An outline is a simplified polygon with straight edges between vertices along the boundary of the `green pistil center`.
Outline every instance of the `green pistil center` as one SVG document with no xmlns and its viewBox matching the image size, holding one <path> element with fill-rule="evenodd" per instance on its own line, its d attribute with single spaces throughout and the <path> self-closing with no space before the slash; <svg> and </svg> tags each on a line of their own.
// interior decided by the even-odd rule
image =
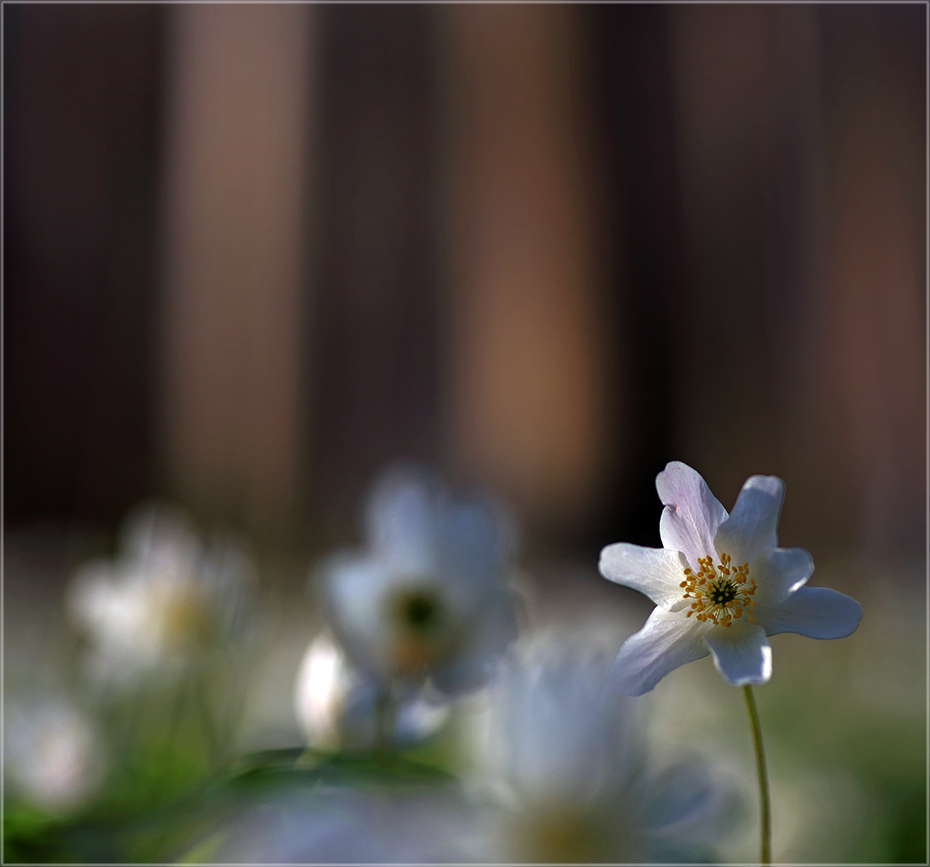
<svg viewBox="0 0 930 867">
<path fill-rule="evenodd" d="M 437 627 L 441 618 L 441 607 L 438 600 L 433 594 L 425 591 L 415 591 L 403 595 L 398 601 L 397 610 L 400 622 L 414 631 L 423 633 L 431 631 Z"/>
<path fill-rule="evenodd" d="M 737 590 L 733 583 L 728 579 L 719 579 L 713 582 L 707 594 L 709 600 L 712 605 L 725 605 L 737 598 Z"/>
</svg>

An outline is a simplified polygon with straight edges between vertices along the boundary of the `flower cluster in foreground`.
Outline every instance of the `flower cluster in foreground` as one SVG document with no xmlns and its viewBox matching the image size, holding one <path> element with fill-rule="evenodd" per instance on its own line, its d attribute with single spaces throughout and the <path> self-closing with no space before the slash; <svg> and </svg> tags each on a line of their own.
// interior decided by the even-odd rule
<svg viewBox="0 0 930 867">
<path fill-rule="evenodd" d="M 605 578 L 644 593 L 657 605 L 644 627 L 622 645 L 611 676 L 617 687 L 626 694 L 639 695 L 651 690 L 663 676 L 685 663 L 712 654 L 716 669 L 733 685 L 759 684 L 769 680 L 773 669 L 768 636 L 788 631 L 819 639 L 842 638 L 855 631 L 862 614 L 858 602 L 832 589 L 804 587 L 814 569 L 809 552 L 795 548 L 778 548 L 776 530 L 784 493 L 784 482 L 773 476 L 752 476 L 744 485 L 731 515 L 726 512 L 697 471 L 680 462 L 671 462 L 657 478 L 657 491 L 664 507 L 660 522 L 661 550 L 620 543 L 602 549 L 599 567 Z"/>
<path fill-rule="evenodd" d="M 686 719 L 687 763 L 676 759 L 642 695 L 678 665 L 709 655 L 727 682 L 744 687 L 759 775 L 760 864 L 772 864 L 771 807 L 759 716 L 751 686 L 772 677 L 770 635 L 789 631 L 825 640 L 854 632 L 862 614 L 857 602 L 833 590 L 806 587 L 814 566 L 806 550 L 778 547 L 776 530 L 785 486 L 774 476 L 751 477 L 729 515 L 694 469 L 674 461 L 657 477 L 662 549 L 615 543 L 602 550 L 599 569 L 606 578 L 647 594 L 657 604 L 644 627 L 624 643 L 614 663 L 616 613 L 601 606 L 613 592 L 595 580 L 597 613 L 583 617 L 588 601 L 558 602 L 549 613 L 513 589 L 515 538 L 508 515 L 484 495 L 453 493 L 419 469 L 391 469 L 377 480 L 365 502 L 363 544 L 325 559 L 311 574 L 325 623 L 304 618 L 291 637 L 305 642 L 304 628 L 317 629 L 296 671 L 291 716 L 244 716 L 250 678 L 256 689 L 253 707 L 264 709 L 291 672 L 280 664 L 294 644 L 277 628 L 264 630 L 246 608 L 258 599 L 251 557 L 228 534 L 203 539 L 182 509 L 161 505 L 143 505 L 125 523 L 116 556 L 84 565 L 68 589 L 68 614 L 82 633 L 90 691 L 81 702 L 10 702 L 5 769 L 14 799 L 4 833 L 17 862 L 100 860 L 140 863 L 161 856 L 189 863 L 718 863 L 741 815 L 727 755 L 712 769 L 700 754 L 702 720 Z M 86 818 L 103 814 L 129 791 L 139 803 L 99 837 L 84 834 Z M 273 636 L 265 677 L 250 677 L 251 640 Z M 236 744 L 253 739 L 260 751 L 242 757 Z M 720 720 L 708 704 L 711 726 Z"/>
<path fill-rule="evenodd" d="M 693 862 L 712 858 L 732 821 L 735 794 L 702 764 L 655 765 L 645 745 L 645 721 L 634 701 L 609 688 L 606 676 L 609 660 L 588 652 L 574 653 L 551 641 L 531 656 L 514 654 L 504 663 L 486 698 L 484 724 L 475 726 L 466 782 L 425 770 L 400 756 L 374 753 L 367 764 L 355 754 L 352 779 L 326 774 L 326 766 L 304 766 L 305 777 L 268 794 L 247 797 L 232 821 L 208 839 L 222 840 L 217 851 L 211 851 L 210 862 L 292 863 L 582 863 Z M 424 776 L 413 784 L 413 772 Z"/>
</svg>

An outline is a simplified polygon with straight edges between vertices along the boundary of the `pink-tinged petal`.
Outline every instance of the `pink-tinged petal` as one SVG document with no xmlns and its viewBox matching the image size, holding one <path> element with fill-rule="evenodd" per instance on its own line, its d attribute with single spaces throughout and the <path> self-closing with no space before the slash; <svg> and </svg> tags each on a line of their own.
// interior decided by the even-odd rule
<svg viewBox="0 0 930 867">
<path fill-rule="evenodd" d="M 767 548 L 760 551 L 750 566 L 750 577 L 756 580 L 758 587 L 755 598 L 757 605 L 771 605 L 780 603 L 806 583 L 813 572 L 814 566 L 810 553 L 802 549 Z"/>
<path fill-rule="evenodd" d="M 694 569 L 698 568 L 697 558 L 714 554 L 713 541 L 718 527 L 727 517 L 727 512 L 711 492 L 705 481 L 695 470 L 680 462 L 670 462 L 657 477 L 656 486 L 660 499 L 665 506 L 660 521 L 660 534 L 664 548 L 683 552 Z"/>
<path fill-rule="evenodd" d="M 683 579 L 683 571 L 687 564 L 682 554 L 676 550 L 647 548 L 625 543 L 617 543 L 604 548 L 600 554 L 599 569 L 602 575 L 609 580 L 645 594 L 655 603 L 667 609 L 676 603 L 685 601 L 680 583 Z"/>
<path fill-rule="evenodd" d="M 653 689 L 657 682 L 668 673 L 686 663 L 706 656 L 709 652 L 703 637 L 710 631 L 707 626 L 692 619 L 688 621 L 682 613 L 672 613 L 657 607 L 650 616 L 642 629 L 628 639 L 622 646 L 610 674 L 610 679 L 614 686 L 626 695 L 634 696 L 641 695 Z"/>
<path fill-rule="evenodd" d="M 718 528 L 714 540 L 717 553 L 728 553 L 736 563 L 750 561 L 764 548 L 774 548 L 777 544 L 776 528 L 784 495 L 784 484 L 779 478 L 772 476 L 752 476 L 744 485 L 731 514 Z"/>
<path fill-rule="evenodd" d="M 861 605 L 853 599 L 832 589 L 801 587 L 779 604 L 766 606 L 757 605 L 753 616 L 769 635 L 791 632 L 818 639 L 832 639 L 845 637 L 855 631 L 861 618 Z"/>
<path fill-rule="evenodd" d="M 772 676 L 772 656 L 765 630 L 757 623 L 734 622 L 730 627 L 717 626 L 711 629 L 706 636 L 706 642 L 710 649 L 717 669 L 729 683 L 735 686 L 766 683 Z"/>
</svg>

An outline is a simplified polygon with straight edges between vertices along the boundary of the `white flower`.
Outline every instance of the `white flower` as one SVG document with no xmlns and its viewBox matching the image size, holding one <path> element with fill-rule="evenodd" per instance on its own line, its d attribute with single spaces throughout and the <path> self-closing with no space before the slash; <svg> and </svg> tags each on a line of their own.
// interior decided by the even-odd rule
<svg viewBox="0 0 930 867">
<path fill-rule="evenodd" d="M 31 801 L 55 813 L 68 812 L 83 803 L 99 789 L 106 772 L 107 761 L 100 737 L 90 720 L 71 703 L 62 697 L 52 696 L 17 702 L 7 710 L 4 729 L 4 770 L 11 784 Z"/>
<path fill-rule="evenodd" d="M 121 552 L 115 560 L 97 560 L 85 565 L 73 579 L 66 601 L 69 614 L 77 626 L 86 633 L 91 645 L 88 663 L 92 675 L 98 682 L 125 684 L 143 675 L 175 671 L 198 650 L 227 635 L 237 627 L 245 591 L 252 576 L 252 565 L 244 553 L 228 539 L 216 539 L 204 546 L 184 512 L 164 505 L 148 504 L 128 517 L 121 536 Z"/>
<path fill-rule="evenodd" d="M 777 477 L 753 476 L 746 482 L 729 517 L 699 474 L 681 462 L 671 462 L 657 478 L 657 489 L 664 508 L 660 523 L 662 550 L 621 543 L 602 549 L 599 567 L 605 578 L 647 594 L 657 606 L 643 628 L 622 645 L 612 674 L 617 687 L 626 694 L 639 695 L 652 689 L 664 675 L 687 662 L 712 654 L 716 668 L 733 686 L 769 681 L 773 667 L 767 636 L 789 631 L 820 639 L 842 638 L 856 630 L 862 609 L 854 599 L 829 589 L 804 587 L 814 568 L 806 550 L 777 548 L 776 529 L 785 487 Z"/>
<path fill-rule="evenodd" d="M 311 744 L 316 746 L 370 748 L 377 740 L 378 686 L 349 665 L 342 651 L 324 634 L 317 637 L 308 647 L 301 662 L 294 690 L 294 706 L 298 723 Z M 436 732 L 447 720 L 449 713 L 448 705 L 429 701 L 423 690 L 415 688 L 398 695 L 392 740 L 395 745 L 409 745 L 425 739 Z"/>
<path fill-rule="evenodd" d="M 321 576 L 324 605 L 334 632 L 353 665 L 384 688 L 428 682 L 447 696 L 479 687 L 491 676 L 496 662 L 516 633 L 516 599 L 504 584 L 511 566 L 511 532 L 501 513 L 490 503 L 477 497 L 455 499 L 420 475 L 407 471 L 391 471 L 376 484 L 368 500 L 365 518 L 367 548 L 338 555 L 324 565 Z"/>
<path fill-rule="evenodd" d="M 484 859 L 472 804 L 453 785 L 423 785 L 407 791 L 333 785 L 303 786 L 274 796 L 236 816 L 220 844 L 203 859 L 208 863 L 285 864 L 405 864 L 472 863 Z M 187 855 L 184 863 L 195 863 L 200 860 Z"/>
<path fill-rule="evenodd" d="M 497 792 L 498 807 L 488 813 L 495 857 L 500 862 L 566 863 L 638 863 L 667 860 L 693 860 L 704 855 L 709 842 L 720 836 L 732 803 L 730 793 L 714 784 L 706 768 L 683 764 L 656 772 L 649 764 L 643 737 L 643 721 L 634 702 L 610 689 L 606 677 L 609 663 L 604 657 L 589 655 L 553 657 L 549 652 L 530 662 L 514 661 L 503 670 L 492 691 L 486 771 Z"/>
</svg>

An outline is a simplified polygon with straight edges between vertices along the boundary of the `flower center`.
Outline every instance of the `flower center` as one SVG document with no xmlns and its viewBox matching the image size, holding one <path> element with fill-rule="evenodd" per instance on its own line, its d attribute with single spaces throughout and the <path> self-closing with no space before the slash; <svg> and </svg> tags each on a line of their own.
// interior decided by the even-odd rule
<svg viewBox="0 0 930 867">
<path fill-rule="evenodd" d="M 391 598 L 388 604 L 392 626 L 391 650 L 389 654 L 391 667 L 396 676 L 420 677 L 443 661 L 450 649 L 450 625 L 445 605 L 440 595 L 431 588 L 406 588 Z"/>
<path fill-rule="evenodd" d="M 442 618 L 441 605 L 438 599 L 432 594 L 426 591 L 415 591 L 402 595 L 397 602 L 396 615 L 402 627 L 416 632 L 425 633 L 435 630 Z"/>
<path fill-rule="evenodd" d="M 192 588 L 170 594 L 159 600 L 161 606 L 158 612 L 162 640 L 166 648 L 178 649 L 208 640 L 212 636 L 213 621 L 207 603 L 202 594 Z"/>
<path fill-rule="evenodd" d="M 609 819 L 592 809 L 538 805 L 529 816 L 517 821 L 511 828 L 514 860 L 535 863 L 596 863 L 611 860 L 627 860 L 626 853 L 617 851 L 618 847 L 623 848 L 624 835 L 617 832 L 618 822 L 612 815 Z"/>
<path fill-rule="evenodd" d="M 714 565 L 713 557 L 698 558 L 699 569 L 696 574 L 690 567 L 684 570 L 685 580 L 679 584 L 685 590 L 684 598 L 694 598 L 686 617 L 694 615 L 698 621 L 710 620 L 716 625 L 731 626 L 733 619 L 739 619 L 745 613 L 750 623 L 755 621 L 751 613 L 755 603 L 751 597 L 755 594 L 756 586 L 754 579 L 750 579 L 748 563 L 733 567 L 729 554 L 720 553 L 718 566 Z"/>
</svg>

